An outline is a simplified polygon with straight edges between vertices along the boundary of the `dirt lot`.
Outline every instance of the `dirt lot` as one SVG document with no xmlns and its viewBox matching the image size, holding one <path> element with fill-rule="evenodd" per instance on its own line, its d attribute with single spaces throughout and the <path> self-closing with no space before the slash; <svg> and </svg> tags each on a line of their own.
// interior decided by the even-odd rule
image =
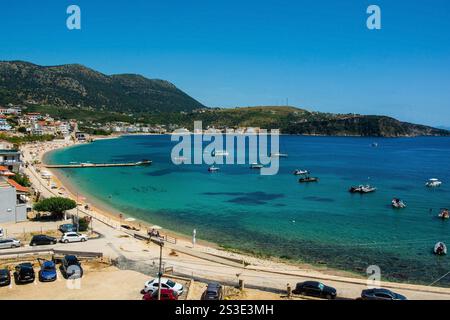
<svg viewBox="0 0 450 320">
<path fill-rule="evenodd" d="M 84 274 L 79 285 L 76 282 L 66 281 L 58 270 L 58 278 L 55 282 L 43 283 L 36 280 L 34 283 L 23 285 L 17 285 L 13 282 L 10 287 L 4 287 L 0 288 L 0 299 L 4 299 L 63 300 L 71 300 L 86 299 L 90 300 L 107 299 L 138 300 L 142 298 L 140 291 L 143 287 L 144 282 L 150 279 L 148 276 L 137 272 L 120 270 L 114 267 L 97 264 L 83 264 Z"/>
</svg>

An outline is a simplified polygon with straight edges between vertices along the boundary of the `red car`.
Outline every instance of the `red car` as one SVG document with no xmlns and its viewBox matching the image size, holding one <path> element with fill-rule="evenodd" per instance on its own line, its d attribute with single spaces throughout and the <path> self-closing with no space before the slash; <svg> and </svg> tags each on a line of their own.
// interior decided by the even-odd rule
<svg viewBox="0 0 450 320">
<path fill-rule="evenodd" d="M 178 296 L 177 295 L 174 291 L 167 289 L 161 289 L 161 300 L 178 300 Z M 158 292 L 157 290 L 153 292 L 154 293 L 149 292 L 144 295 L 142 299 L 145 300 L 158 300 Z"/>
</svg>

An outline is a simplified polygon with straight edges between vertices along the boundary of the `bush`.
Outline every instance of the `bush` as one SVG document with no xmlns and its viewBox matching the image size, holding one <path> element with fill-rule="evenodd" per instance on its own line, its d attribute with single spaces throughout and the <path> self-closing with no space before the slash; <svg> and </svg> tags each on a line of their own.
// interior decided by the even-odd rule
<svg viewBox="0 0 450 320">
<path fill-rule="evenodd" d="M 91 221 L 91 218 L 89 217 L 82 217 L 84 218 L 80 218 L 78 222 L 79 227 L 79 231 L 82 232 L 87 231 L 89 229 L 89 225 Z"/>
<path fill-rule="evenodd" d="M 50 212 L 54 217 L 54 218 L 59 220 L 63 219 L 64 213 L 65 211 L 73 209 L 77 206 L 75 201 L 67 198 L 59 197 L 54 197 L 46 199 L 39 202 L 34 205 L 34 210 L 41 212 Z"/>
</svg>

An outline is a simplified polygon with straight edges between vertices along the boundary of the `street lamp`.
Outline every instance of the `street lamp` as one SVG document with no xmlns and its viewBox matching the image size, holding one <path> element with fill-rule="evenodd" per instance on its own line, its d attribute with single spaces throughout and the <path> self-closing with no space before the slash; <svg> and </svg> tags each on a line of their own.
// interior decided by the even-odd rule
<svg viewBox="0 0 450 320">
<path fill-rule="evenodd" d="M 159 239 L 151 239 L 152 242 L 160 246 L 160 250 L 159 265 L 158 280 L 159 278 L 158 285 L 158 300 L 161 300 L 161 286 L 162 268 L 162 250 L 164 246 L 164 244 L 163 240 L 158 238 Z"/>
</svg>

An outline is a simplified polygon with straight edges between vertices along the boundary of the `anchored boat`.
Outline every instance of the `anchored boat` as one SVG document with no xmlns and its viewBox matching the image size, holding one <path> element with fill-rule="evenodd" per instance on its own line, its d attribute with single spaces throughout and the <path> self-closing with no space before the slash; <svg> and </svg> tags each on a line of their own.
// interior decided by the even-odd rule
<svg viewBox="0 0 450 320">
<path fill-rule="evenodd" d="M 256 163 L 252 163 L 250 166 L 250 169 L 259 169 L 263 168 L 263 165 L 261 164 Z"/>
<path fill-rule="evenodd" d="M 405 208 L 406 208 L 406 205 L 401 199 L 395 198 L 391 201 L 393 207 L 398 209 Z"/>
<path fill-rule="evenodd" d="M 445 244 L 446 243 L 441 242 L 437 242 L 434 247 L 434 253 L 437 255 L 446 255 L 447 253 L 447 248 Z"/>
<path fill-rule="evenodd" d="M 442 209 L 438 216 L 440 218 L 444 220 L 444 219 L 448 219 L 450 218 L 450 214 L 448 209 L 444 208 L 445 209 Z"/>
<path fill-rule="evenodd" d="M 438 187 L 442 185 L 442 182 L 435 178 L 432 178 L 428 180 L 425 185 L 428 187 Z"/>
<path fill-rule="evenodd" d="M 309 171 L 305 170 L 301 170 L 297 169 L 292 173 L 295 175 L 305 175 L 309 174 Z"/>
<path fill-rule="evenodd" d="M 212 166 L 208 168 L 208 171 L 211 172 L 218 172 L 220 169 L 218 167 Z"/>
<path fill-rule="evenodd" d="M 300 178 L 299 181 L 301 183 L 318 182 L 319 180 L 319 178 L 315 177 L 311 177 L 307 176 L 302 178 Z"/>
<path fill-rule="evenodd" d="M 361 185 L 357 186 L 352 186 L 349 190 L 350 193 L 358 193 L 362 194 L 369 193 L 376 191 L 376 188 L 369 185 Z"/>
</svg>

